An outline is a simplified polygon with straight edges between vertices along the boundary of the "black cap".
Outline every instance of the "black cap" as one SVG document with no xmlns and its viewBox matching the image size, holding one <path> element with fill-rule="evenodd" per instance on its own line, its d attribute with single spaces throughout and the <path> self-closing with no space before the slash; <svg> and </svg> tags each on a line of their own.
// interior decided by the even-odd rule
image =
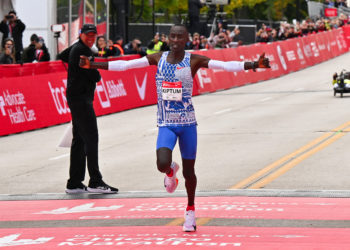
<svg viewBox="0 0 350 250">
<path fill-rule="evenodd" d="M 115 41 L 118 41 L 123 39 L 123 37 L 119 35 L 117 35 Z"/>
<path fill-rule="evenodd" d="M 15 10 L 10 10 L 8 14 L 10 15 L 11 14 L 17 15 Z"/>
<path fill-rule="evenodd" d="M 81 33 L 85 33 L 86 34 L 92 32 L 97 33 L 97 30 L 95 25 L 93 24 L 84 24 L 82 28 L 81 29 Z"/>
<path fill-rule="evenodd" d="M 38 42 L 39 40 L 38 36 L 36 34 L 32 34 L 30 38 L 30 41 L 33 41 Z"/>
</svg>

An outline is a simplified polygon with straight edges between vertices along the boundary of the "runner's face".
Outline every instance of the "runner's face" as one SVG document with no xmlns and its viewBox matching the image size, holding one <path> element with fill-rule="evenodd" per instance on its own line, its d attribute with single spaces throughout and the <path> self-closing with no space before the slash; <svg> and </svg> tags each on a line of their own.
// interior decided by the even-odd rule
<svg viewBox="0 0 350 250">
<path fill-rule="evenodd" d="M 188 40 L 188 34 L 187 30 L 183 27 L 179 26 L 173 26 L 170 31 L 169 38 L 168 36 L 170 50 L 175 52 L 178 51 L 183 51 L 185 47 Z"/>
<path fill-rule="evenodd" d="M 89 47 L 90 48 L 94 45 L 96 38 L 96 33 L 92 32 L 90 32 L 86 34 L 84 33 L 81 34 L 81 39 L 85 45 Z"/>
</svg>

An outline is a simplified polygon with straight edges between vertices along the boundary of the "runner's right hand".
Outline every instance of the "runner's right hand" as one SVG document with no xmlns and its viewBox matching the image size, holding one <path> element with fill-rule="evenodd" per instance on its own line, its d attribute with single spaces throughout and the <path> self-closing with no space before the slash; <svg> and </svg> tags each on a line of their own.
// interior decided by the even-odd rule
<svg viewBox="0 0 350 250">
<path fill-rule="evenodd" d="M 80 58 L 79 66 L 82 68 L 89 69 L 90 69 L 90 61 L 88 57 L 81 55 Z"/>
</svg>

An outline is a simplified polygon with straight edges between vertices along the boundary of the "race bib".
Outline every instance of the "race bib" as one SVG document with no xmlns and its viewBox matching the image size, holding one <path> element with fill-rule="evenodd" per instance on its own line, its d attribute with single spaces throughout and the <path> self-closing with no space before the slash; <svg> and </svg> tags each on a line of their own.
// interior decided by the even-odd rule
<svg viewBox="0 0 350 250">
<path fill-rule="evenodd" d="M 182 82 L 169 82 L 163 81 L 162 84 L 162 98 L 163 100 L 174 101 L 182 101 Z"/>
</svg>

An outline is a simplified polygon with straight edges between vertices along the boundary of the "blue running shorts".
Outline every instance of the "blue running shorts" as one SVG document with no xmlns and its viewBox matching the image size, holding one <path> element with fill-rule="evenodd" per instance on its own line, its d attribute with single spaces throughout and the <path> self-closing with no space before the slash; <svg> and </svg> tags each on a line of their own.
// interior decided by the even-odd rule
<svg viewBox="0 0 350 250">
<path fill-rule="evenodd" d="M 177 138 L 179 138 L 179 146 L 182 158 L 185 159 L 195 159 L 197 150 L 197 125 L 193 125 L 191 126 L 175 126 L 171 127 L 169 126 L 163 127 L 159 127 L 158 133 L 157 144 L 157 150 L 160 148 L 165 147 L 173 150 L 177 141 Z"/>
</svg>

